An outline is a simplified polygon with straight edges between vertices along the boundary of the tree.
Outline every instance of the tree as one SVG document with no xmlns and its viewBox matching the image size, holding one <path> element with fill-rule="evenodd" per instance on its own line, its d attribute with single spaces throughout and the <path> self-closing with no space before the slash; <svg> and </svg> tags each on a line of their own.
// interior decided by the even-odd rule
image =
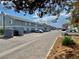
<svg viewBox="0 0 79 59">
<path fill-rule="evenodd" d="M 33 14 L 35 11 L 36 10 L 39 9 L 40 13 L 37 15 L 40 17 L 44 16 L 45 14 L 49 13 L 49 14 L 52 14 L 52 12 L 58 13 L 57 14 L 59 14 L 60 12 L 59 10 L 55 11 L 56 5 L 59 5 L 60 7 L 62 9 L 64 6 L 67 0 L 8 0 L 8 1 L 12 1 L 15 5 L 14 7 L 17 12 L 20 12 L 20 10 L 24 11 L 26 13 L 28 10 L 29 14 Z M 7 0 L 4 0 L 4 1 L 7 1 Z M 3 1 L 3 0 L 2 0 Z"/>
<path fill-rule="evenodd" d="M 76 8 L 72 11 L 72 14 L 71 25 L 73 25 L 75 28 L 76 26 L 79 31 L 79 1 L 76 2 L 72 5 Z"/>
<path fill-rule="evenodd" d="M 72 17 L 71 24 L 76 24 L 74 23 L 78 24 L 79 22 L 79 1 L 75 2 L 77 3 L 74 3 L 75 8 L 72 12 Z"/>
</svg>

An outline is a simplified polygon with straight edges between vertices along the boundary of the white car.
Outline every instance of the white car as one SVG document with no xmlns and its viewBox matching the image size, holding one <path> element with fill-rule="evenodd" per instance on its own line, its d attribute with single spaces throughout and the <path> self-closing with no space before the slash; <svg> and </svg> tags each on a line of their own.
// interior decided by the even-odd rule
<svg viewBox="0 0 79 59">
<path fill-rule="evenodd" d="M 39 33 L 43 33 L 44 31 L 40 29 L 37 29 L 36 32 Z"/>
<path fill-rule="evenodd" d="M 43 30 L 39 29 L 39 32 L 42 33 L 43 33 Z"/>
</svg>

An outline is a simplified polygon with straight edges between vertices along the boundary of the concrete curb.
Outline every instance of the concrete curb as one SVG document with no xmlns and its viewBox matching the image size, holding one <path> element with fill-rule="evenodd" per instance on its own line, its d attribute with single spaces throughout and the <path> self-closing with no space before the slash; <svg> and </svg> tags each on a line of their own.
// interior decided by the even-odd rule
<svg viewBox="0 0 79 59">
<path fill-rule="evenodd" d="M 58 36 L 51 47 L 48 52 L 45 58 L 46 59 L 47 59 L 47 58 L 51 52 L 51 51 L 55 44 L 58 38 L 58 37 L 62 37 L 60 36 Z"/>
</svg>

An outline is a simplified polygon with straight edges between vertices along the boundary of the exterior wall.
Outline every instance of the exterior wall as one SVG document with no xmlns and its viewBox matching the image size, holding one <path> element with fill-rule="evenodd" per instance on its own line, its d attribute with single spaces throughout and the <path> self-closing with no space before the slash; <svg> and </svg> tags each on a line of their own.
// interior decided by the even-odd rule
<svg viewBox="0 0 79 59">
<path fill-rule="evenodd" d="M 32 27 L 32 26 L 31 22 L 25 22 L 25 28 L 24 26 L 25 31 L 30 32 Z"/>
<path fill-rule="evenodd" d="M 50 27 L 45 24 L 40 24 L 32 22 L 24 21 L 20 19 L 20 20 L 15 17 L 14 18 L 8 15 L 6 15 L 4 16 L 5 22 L 5 26 L 6 30 L 8 28 L 14 29 L 12 30 L 25 31 L 30 32 L 31 30 L 38 29 L 48 30 L 52 28 Z M 2 26 L 2 15 L 0 15 L 0 26 Z"/>
<path fill-rule="evenodd" d="M 0 29 L 2 29 L 3 21 L 3 17 L 0 13 Z"/>
<path fill-rule="evenodd" d="M 12 28 L 12 23 L 13 19 L 9 18 L 8 16 L 4 16 L 5 22 L 5 29 L 10 28 Z"/>
</svg>

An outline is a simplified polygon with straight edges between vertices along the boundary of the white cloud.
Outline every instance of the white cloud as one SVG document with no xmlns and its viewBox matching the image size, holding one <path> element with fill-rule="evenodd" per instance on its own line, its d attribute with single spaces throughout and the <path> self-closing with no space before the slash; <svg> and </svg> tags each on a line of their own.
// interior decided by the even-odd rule
<svg viewBox="0 0 79 59">
<path fill-rule="evenodd" d="M 33 20 L 36 22 L 41 23 L 45 23 L 51 25 L 53 21 L 55 21 L 56 20 L 58 16 L 47 16 L 46 18 L 46 16 L 42 18 L 37 18 Z"/>
</svg>

